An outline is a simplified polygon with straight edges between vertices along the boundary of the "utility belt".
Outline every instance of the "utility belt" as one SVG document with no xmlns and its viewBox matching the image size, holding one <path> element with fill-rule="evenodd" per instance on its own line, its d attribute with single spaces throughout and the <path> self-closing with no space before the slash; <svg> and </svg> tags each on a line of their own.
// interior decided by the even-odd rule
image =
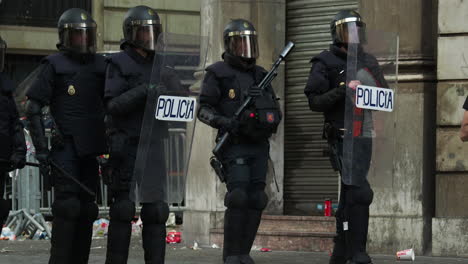
<svg viewBox="0 0 468 264">
<path fill-rule="evenodd" d="M 343 139 L 344 137 L 344 128 L 338 128 L 334 126 L 331 122 L 325 122 L 323 128 L 323 138 L 326 139 L 328 143 L 332 143 Z"/>
</svg>

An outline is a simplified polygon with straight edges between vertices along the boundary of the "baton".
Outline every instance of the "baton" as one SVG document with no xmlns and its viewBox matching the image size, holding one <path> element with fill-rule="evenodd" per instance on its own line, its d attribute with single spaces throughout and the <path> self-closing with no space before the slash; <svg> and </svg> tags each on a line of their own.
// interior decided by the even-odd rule
<svg viewBox="0 0 468 264">
<path fill-rule="evenodd" d="M 86 192 L 90 195 L 92 196 L 96 196 L 96 194 L 86 186 L 71 175 L 68 172 L 53 161 L 49 159 L 49 163 L 54 167 L 60 171 L 65 177 L 71 180 L 75 183 Z M 40 163 L 26 162 L 25 165 L 35 167 L 40 167 Z M 0 162 L 5 163 L 11 164 L 11 161 L 2 159 L 0 159 Z"/>
</svg>

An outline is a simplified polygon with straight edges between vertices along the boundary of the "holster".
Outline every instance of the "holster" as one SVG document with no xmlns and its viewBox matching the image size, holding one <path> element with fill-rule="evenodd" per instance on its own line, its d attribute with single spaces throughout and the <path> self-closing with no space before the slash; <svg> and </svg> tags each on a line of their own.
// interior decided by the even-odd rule
<svg viewBox="0 0 468 264">
<path fill-rule="evenodd" d="M 222 163 L 214 156 L 213 155 L 210 159 L 210 164 L 214 170 L 220 181 L 223 183 L 226 181 L 224 168 L 223 167 Z"/>
<path fill-rule="evenodd" d="M 338 147 L 337 144 L 339 140 L 342 140 L 343 136 L 343 131 L 335 127 L 330 123 L 325 121 L 323 129 L 323 138 L 327 140 L 328 144 L 328 148 L 325 154 L 325 155 L 329 156 L 332 167 L 335 171 L 340 171 L 341 173 L 342 167 L 342 161 L 338 151 Z"/>
</svg>

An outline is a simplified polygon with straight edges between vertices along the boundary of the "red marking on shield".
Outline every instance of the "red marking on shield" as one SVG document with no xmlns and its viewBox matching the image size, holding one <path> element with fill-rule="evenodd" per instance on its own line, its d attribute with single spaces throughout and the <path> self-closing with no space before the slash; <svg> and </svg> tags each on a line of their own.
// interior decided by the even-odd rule
<svg viewBox="0 0 468 264">
<path fill-rule="evenodd" d="M 273 123 L 275 119 L 274 116 L 274 114 L 272 113 L 267 113 L 267 120 L 269 123 Z"/>
</svg>

